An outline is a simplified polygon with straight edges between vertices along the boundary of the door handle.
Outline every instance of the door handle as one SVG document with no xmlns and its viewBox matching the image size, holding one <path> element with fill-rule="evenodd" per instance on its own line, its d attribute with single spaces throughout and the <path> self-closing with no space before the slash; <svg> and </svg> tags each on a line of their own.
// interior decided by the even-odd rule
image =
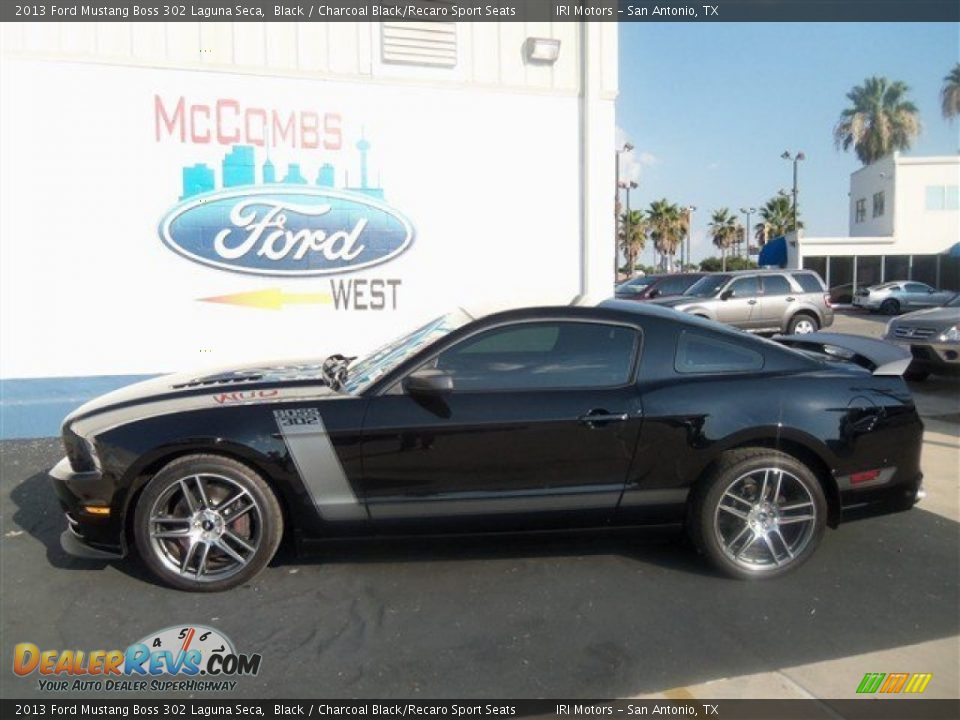
<svg viewBox="0 0 960 720">
<path fill-rule="evenodd" d="M 589 427 L 594 428 L 615 422 L 623 422 L 629 419 L 629 413 L 610 413 L 601 409 L 594 409 L 579 417 L 579 421 L 583 424 Z"/>
<path fill-rule="evenodd" d="M 757 301 L 755 299 L 751 299 L 750 301 L 749 299 L 747 304 L 751 305 L 755 305 Z"/>
<path fill-rule="evenodd" d="M 795 298 L 791 296 L 790 296 L 786 298 L 787 303 L 788 302 L 794 302 L 795 300 Z"/>
</svg>

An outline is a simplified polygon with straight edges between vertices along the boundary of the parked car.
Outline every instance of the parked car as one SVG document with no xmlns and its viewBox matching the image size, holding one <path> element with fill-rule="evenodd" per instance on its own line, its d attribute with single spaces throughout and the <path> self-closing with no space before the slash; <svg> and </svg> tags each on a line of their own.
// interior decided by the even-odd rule
<svg viewBox="0 0 960 720">
<path fill-rule="evenodd" d="M 841 305 L 848 305 L 853 303 L 854 284 L 849 283 L 832 287 L 828 290 L 830 302 L 832 306 Z"/>
<path fill-rule="evenodd" d="M 960 294 L 956 294 L 942 307 L 915 311 L 894 319 L 888 323 L 885 336 L 887 340 L 909 347 L 914 359 L 904 376 L 910 380 L 924 380 L 932 373 L 945 373 L 954 374 L 960 372 Z"/>
<path fill-rule="evenodd" d="M 728 324 L 741 329 L 757 332 L 783 332 L 789 334 L 800 334 L 814 332 L 833 323 L 834 314 L 823 282 L 815 272 L 808 270 L 748 270 L 707 275 L 692 286 L 683 296 L 653 301 L 659 304 L 687 313 Z"/>
<path fill-rule="evenodd" d="M 888 315 L 894 315 L 907 311 L 942 306 L 953 297 L 955 291 L 938 290 L 923 283 L 912 281 L 896 281 L 857 289 L 853 297 L 853 305 L 874 312 L 880 311 Z"/>
<path fill-rule="evenodd" d="M 354 364 L 340 354 L 309 364 L 247 367 L 157 378 L 105 395 L 78 408 L 62 424 L 66 456 L 50 473 L 69 525 L 60 542 L 69 554 L 107 559 L 135 553 L 158 579 L 181 590 L 223 590 L 250 580 L 270 562 L 285 531 L 300 551 L 323 540 L 344 537 L 540 530 L 682 523 L 708 559 L 728 575 L 747 579 L 779 576 L 806 561 L 847 504 L 877 503 L 880 510 L 907 509 L 922 496 L 920 462 L 922 425 L 901 373 L 910 362 L 909 352 L 880 340 L 823 333 L 767 340 L 645 303 L 609 300 L 596 307 L 553 307 L 513 310 L 475 319 L 462 310 L 442 316 Z"/>
<path fill-rule="evenodd" d="M 615 297 L 620 299 L 640 301 L 649 300 L 660 297 L 671 297 L 681 295 L 685 292 L 697 281 L 705 275 L 704 273 L 678 273 L 674 274 L 650 275 L 633 278 L 622 283 L 615 288 Z"/>
</svg>

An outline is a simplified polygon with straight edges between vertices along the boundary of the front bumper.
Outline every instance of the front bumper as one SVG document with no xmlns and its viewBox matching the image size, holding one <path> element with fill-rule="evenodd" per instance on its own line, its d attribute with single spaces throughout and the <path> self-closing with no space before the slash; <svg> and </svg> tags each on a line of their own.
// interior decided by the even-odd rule
<svg viewBox="0 0 960 720">
<path fill-rule="evenodd" d="M 124 557 L 126 551 L 119 509 L 112 506 L 113 494 L 113 485 L 98 472 L 77 472 L 72 469 L 69 459 L 65 457 L 49 473 L 49 477 L 66 517 L 68 528 L 60 537 L 61 546 L 68 554 L 89 559 L 108 559 Z"/>
<path fill-rule="evenodd" d="M 960 344 L 954 343 L 911 343 L 902 338 L 888 337 L 886 339 L 910 351 L 914 359 L 914 366 L 935 370 L 942 370 L 956 372 L 960 372 Z"/>
</svg>

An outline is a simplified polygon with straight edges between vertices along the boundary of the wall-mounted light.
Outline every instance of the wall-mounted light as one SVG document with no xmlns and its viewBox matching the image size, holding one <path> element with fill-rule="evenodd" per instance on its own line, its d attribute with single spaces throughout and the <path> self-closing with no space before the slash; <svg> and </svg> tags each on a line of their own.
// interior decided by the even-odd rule
<svg viewBox="0 0 960 720">
<path fill-rule="evenodd" d="M 559 55 L 561 43 L 559 39 L 528 37 L 525 42 L 524 47 L 525 56 L 527 61 L 532 63 L 551 64 L 557 61 Z"/>
</svg>

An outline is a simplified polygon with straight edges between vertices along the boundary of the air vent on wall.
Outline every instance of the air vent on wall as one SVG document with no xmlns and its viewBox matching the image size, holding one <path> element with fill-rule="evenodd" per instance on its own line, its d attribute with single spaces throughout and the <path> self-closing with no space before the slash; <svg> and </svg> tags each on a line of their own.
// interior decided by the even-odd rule
<svg viewBox="0 0 960 720">
<path fill-rule="evenodd" d="M 382 60 L 387 63 L 430 66 L 437 67 L 454 67 L 457 63 L 457 45 L 456 22 L 382 22 L 381 27 Z"/>
</svg>

